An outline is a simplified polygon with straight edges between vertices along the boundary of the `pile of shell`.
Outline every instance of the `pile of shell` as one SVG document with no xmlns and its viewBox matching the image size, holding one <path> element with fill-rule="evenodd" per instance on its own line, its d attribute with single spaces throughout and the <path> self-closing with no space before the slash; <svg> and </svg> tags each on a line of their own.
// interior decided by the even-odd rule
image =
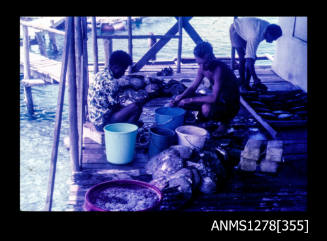
<svg viewBox="0 0 327 241">
<path fill-rule="evenodd" d="M 121 104 L 125 106 L 131 103 L 135 102 L 139 102 L 144 103 L 153 98 L 162 97 L 168 97 L 175 96 L 182 93 L 187 87 L 182 83 L 173 79 L 170 80 L 166 83 L 165 81 L 155 78 L 149 77 L 145 77 L 142 75 L 129 75 L 116 80 L 120 88 L 118 95 L 119 100 Z"/>
<path fill-rule="evenodd" d="M 226 178 L 225 168 L 218 157 L 215 152 L 207 151 L 199 152 L 190 148 L 190 147 L 179 145 L 174 145 L 163 151 L 150 159 L 145 168 L 147 174 L 151 175 L 152 179 L 150 183 L 158 187 L 163 192 L 163 201 L 160 208 L 162 210 L 175 210 L 186 204 L 192 197 L 194 193 L 199 193 L 210 194 L 216 192 L 218 186 L 221 181 Z"/>
<path fill-rule="evenodd" d="M 249 104 L 260 116 L 268 121 L 274 121 L 303 120 L 301 121 L 307 120 L 307 94 L 301 90 L 298 91 L 284 92 L 273 93 L 275 92 L 266 92 L 265 94 L 253 93 L 248 93 L 243 95 L 244 98 Z"/>
</svg>

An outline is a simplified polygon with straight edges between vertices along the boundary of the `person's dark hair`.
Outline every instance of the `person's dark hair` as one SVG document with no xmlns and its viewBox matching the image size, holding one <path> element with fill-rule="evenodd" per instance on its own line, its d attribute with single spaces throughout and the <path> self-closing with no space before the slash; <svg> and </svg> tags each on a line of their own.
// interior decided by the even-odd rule
<svg viewBox="0 0 327 241">
<path fill-rule="evenodd" d="M 130 65 L 132 65 L 132 60 L 130 56 L 130 55 L 125 52 L 121 50 L 117 50 L 112 53 L 109 59 L 109 65 L 118 65 L 124 67 L 122 68 L 126 68 Z"/>
<path fill-rule="evenodd" d="M 279 38 L 281 35 L 282 37 L 282 31 L 279 25 L 273 24 L 269 24 L 266 30 L 266 31 L 270 33 L 270 34 L 275 40 Z"/>
<path fill-rule="evenodd" d="M 196 57 L 202 58 L 205 56 L 203 55 L 209 54 L 209 56 L 213 56 L 213 49 L 212 45 L 208 42 L 203 41 L 203 42 L 198 43 L 194 49 L 194 51 L 193 52 Z"/>
</svg>

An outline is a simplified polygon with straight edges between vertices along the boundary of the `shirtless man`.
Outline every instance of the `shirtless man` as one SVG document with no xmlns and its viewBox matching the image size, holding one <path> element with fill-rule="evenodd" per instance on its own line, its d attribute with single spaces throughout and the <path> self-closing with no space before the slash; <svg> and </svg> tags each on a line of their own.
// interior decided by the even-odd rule
<svg viewBox="0 0 327 241">
<path fill-rule="evenodd" d="M 199 111 L 199 118 L 206 121 L 209 120 L 213 120 L 221 123 L 213 134 L 217 136 L 223 134 L 227 130 L 229 122 L 233 119 L 238 112 L 240 107 L 240 97 L 239 88 L 237 84 L 237 78 L 230 68 L 225 64 L 215 58 L 211 44 L 207 42 L 200 42 L 194 49 L 195 59 L 199 66 L 198 72 L 195 80 L 185 91 L 170 102 L 170 106 L 176 106 L 191 110 L 195 110 Z M 202 96 L 195 95 L 197 89 L 203 80 L 205 76 L 210 81 L 212 88 L 212 93 Z"/>
</svg>

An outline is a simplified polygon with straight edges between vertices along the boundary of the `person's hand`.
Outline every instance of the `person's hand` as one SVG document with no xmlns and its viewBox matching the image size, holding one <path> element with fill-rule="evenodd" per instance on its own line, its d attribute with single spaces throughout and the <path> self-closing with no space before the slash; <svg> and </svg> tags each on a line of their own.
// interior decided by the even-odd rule
<svg viewBox="0 0 327 241">
<path fill-rule="evenodd" d="M 184 107 L 184 106 L 189 104 L 192 103 L 192 98 L 185 98 L 187 99 L 183 99 L 179 102 L 178 106 L 180 107 Z"/>
<path fill-rule="evenodd" d="M 170 101 L 170 106 L 173 107 L 171 106 L 176 106 L 180 101 L 182 97 L 181 95 L 177 95 L 174 99 Z"/>
</svg>

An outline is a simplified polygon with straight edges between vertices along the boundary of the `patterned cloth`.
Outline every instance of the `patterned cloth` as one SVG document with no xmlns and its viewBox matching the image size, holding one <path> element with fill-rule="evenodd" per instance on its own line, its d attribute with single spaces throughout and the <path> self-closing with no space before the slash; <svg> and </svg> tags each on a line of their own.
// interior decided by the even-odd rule
<svg viewBox="0 0 327 241">
<path fill-rule="evenodd" d="M 89 87 L 88 96 L 88 107 L 89 121 L 93 123 L 95 126 L 102 127 L 104 123 L 106 117 L 107 117 L 111 114 L 113 109 L 120 103 L 117 98 L 118 90 L 119 90 L 117 82 L 113 77 L 107 67 L 102 71 L 97 73 L 94 80 Z"/>
</svg>

